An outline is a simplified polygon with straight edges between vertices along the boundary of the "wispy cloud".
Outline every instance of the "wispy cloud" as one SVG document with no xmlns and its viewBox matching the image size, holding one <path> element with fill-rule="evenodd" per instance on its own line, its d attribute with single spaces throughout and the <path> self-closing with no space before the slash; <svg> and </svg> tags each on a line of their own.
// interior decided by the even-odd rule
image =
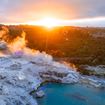
<svg viewBox="0 0 105 105">
<path fill-rule="evenodd" d="M 41 18 L 45 15 L 49 15 L 57 17 L 63 19 L 71 20 L 72 18 L 73 20 L 76 19 L 93 18 L 94 17 L 105 17 L 105 0 L 0 0 L 0 22 L 3 23 L 17 23 L 26 22 L 30 20 L 31 21 L 35 21 L 37 19 Z"/>
</svg>

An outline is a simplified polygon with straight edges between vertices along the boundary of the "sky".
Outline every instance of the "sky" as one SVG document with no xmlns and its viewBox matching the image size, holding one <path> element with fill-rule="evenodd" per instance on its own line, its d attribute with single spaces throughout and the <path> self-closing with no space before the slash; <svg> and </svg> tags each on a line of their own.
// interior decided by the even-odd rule
<svg viewBox="0 0 105 105">
<path fill-rule="evenodd" d="M 0 0 L 0 23 L 10 24 L 15 23 L 26 23 L 30 21 L 36 21 L 42 18 L 49 16 L 50 17 L 52 17 L 63 20 L 66 20 L 62 22 L 62 24 L 71 25 L 91 26 L 105 26 L 105 0 Z M 74 21 L 75 20 L 77 21 Z M 81 21 L 82 20 L 84 21 Z"/>
</svg>

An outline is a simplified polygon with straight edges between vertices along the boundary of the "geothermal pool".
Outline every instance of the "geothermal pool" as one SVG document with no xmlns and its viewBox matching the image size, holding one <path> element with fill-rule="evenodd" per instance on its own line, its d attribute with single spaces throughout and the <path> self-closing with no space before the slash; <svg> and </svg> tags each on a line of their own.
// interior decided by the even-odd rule
<svg viewBox="0 0 105 105">
<path fill-rule="evenodd" d="M 41 89 L 45 92 L 45 96 L 42 98 L 38 99 L 38 101 L 39 105 L 105 105 L 105 89 L 101 89 L 90 87 L 86 87 L 88 86 L 78 84 L 72 85 L 58 84 L 54 83 L 51 83 L 47 84 L 41 87 Z"/>
</svg>

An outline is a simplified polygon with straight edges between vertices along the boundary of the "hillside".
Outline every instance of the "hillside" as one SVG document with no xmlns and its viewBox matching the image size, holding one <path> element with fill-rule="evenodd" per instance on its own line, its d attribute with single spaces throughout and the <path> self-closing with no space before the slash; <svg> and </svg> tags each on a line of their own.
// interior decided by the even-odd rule
<svg viewBox="0 0 105 105">
<path fill-rule="evenodd" d="M 54 56 L 56 58 L 67 58 L 65 59 L 72 61 L 70 62 L 81 64 L 81 63 L 92 64 L 105 64 L 105 28 L 101 28 L 83 27 L 71 27 L 73 26 L 56 27 L 52 29 L 48 29 L 43 27 L 34 26 L 26 25 L 22 25 L 18 26 L 7 26 L 7 27 L 9 30 L 9 32 L 6 32 L 5 35 L 4 39 L 9 41 L 10 42 L 13 41 L 11 40 L 22 34 L 22 31 L 24 31 L 26 35 L 27 42 L 27 46 L 31 48 L 36 50 L 45 51 L 50 54 Z M 1 30 L 7 31 L 2 25 Z"/>
</svg>

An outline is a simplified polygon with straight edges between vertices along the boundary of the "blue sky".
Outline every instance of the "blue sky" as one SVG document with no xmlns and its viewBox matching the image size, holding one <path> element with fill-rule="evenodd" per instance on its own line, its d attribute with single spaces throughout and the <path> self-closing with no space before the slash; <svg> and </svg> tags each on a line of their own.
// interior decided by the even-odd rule
<svg viewBox="0 0 105 105">
<path fill-rule="evenodd" d="M 105 0 L 0 0 L 0 23 L 20 23 L 30 21 L 34 21 L 44 17 L 47 15 L 49 16 L 53 16 L 59 18 L 59 19 L 70 20 L 87 19 L 87 18 L 91 19 L 96 18 L 94 19 L 102 17 L 102 21 L 101 19 L 97 19 L 97 21 L 91 21 L 91 20 L 87 22 L 88 21 L 83 21 L 82 25 L 90 25 L 91 22 L 91 26 L 96 26 L 94 25 L 101 26 L 105 26 L 105 18 L 104 20 L 105 14 Z"/>
</svg>

